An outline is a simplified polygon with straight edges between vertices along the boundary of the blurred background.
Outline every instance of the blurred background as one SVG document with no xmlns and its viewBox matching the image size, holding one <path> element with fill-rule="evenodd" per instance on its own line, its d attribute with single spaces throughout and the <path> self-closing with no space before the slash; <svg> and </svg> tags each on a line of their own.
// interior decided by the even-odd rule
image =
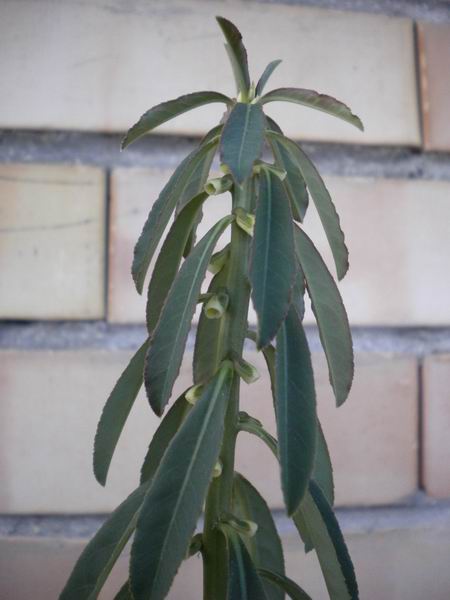
<svg viewBox="0 0 450 600">
<path fill-rule="evenodd" d="M 111 388 L 144 337 L 144 300 L 135 293 L 130 274 L 133 246 L 151 206 L 176 165 L 221 117 L 220 107 L 201 108 L 172 122 L 120 154 L 120 136 L 148 107 L 187 92 L 211 88 L 234 95 L 234 85 L 215 14 L 232 19 L 242 31 L 255 81 L 269 60 L 284 59 L 267 87 L 299 86 L 330 94 L 350 105 L 366 124 L 364 133 L 326 115 L 299 106 L 270 104 L 270 113 L 293 139 L 300 141 L 323 174 L 337 206 L 350 251 L 350 272 L 340 286 L 352 326 L 356 355 L 356 379 L 345 407 L 335 410 L 324 359 L 310 312 L 307 317 L 319 399 L 319 410 L 334 462 L 338 516 L 353 556 L 363 600 L 444 600 L 450 596 L 450 123 L 450 2 L 409 0 L 288 0 L 264 1 L 137 0 L 0 0 L 0 596 L 1 600 L 55 599 L 81 550 L 109 512 L 137 485 L 140 463 L 158 421 L 140 395 L 121 440 L 105 490 L 95 482 L 91 469 L 93 437 L 100 412 Z M 316 600 L 327 598 L 314 553 L 305 557 L 300 540 L 284 516 L 277 472 L 270 454 L 256 441 L 243 438 L 239 443 L 239 467 L 267 497 L 285 543 L 287 567 Z M 268 381 L 262 361 L 249 349 L 248 358 L 261 367 L 262 380 L 243 389 L 243 407 L 273 429 Z M 193 558 L 184 565 L 169 598 L 199 599 L 201 560 Z M 328 260 L 329 254 L 312 206 L 304 225 Z M 127 555 L 119 563 L 101 598 L 112 598 L 125 576 Z M 226 199 L 212 199 L 207 224 L 229 209 Z M 190 385 L 191 338 L 178 389 Z"/>
</svg>

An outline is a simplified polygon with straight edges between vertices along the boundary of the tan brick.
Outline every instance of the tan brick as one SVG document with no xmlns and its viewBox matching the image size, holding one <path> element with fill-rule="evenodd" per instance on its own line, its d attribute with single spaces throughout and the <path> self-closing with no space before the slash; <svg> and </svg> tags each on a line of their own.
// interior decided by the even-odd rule
<svg viewBox="0 0 450 600">
<path fill-rule="evenodd" d="M 435 600 L 447 600 L 450 587 L 450 575 L 447 566 L 450 549 L 449 510 L 400 509 L 345 515 L 341 523 L 355 565 L 361 596 L 365 600 L 379 600 L 384 597 L 393 600 L 421 600 L 428 598 Z M 46 600 L 57 597 L 86 541 L 82 539 L 30 538 L 0 538 L 0 548 L 2 559 L 0 566 L 0 595 L 6 600 Z M 288 574 L 300 583 L 315 600 L 324 600 L 328 597 L 314 551 L 305 556 L 297 534 L 285 520 L 277 524 L 282 535 Z M 168 596 L 168 600 L 199 600 L 202 592 L 202 560 L 196 556 L 183 563 Z M 104 600 L 110 599 L 127 577 L 129 554 L 127 549 L 118 562 L 100 597 Z"/>
<path fill-rule="evenodd" d="M 324 358 L 316 354 L 314 360 L 319 415 L 329 447 L 334 468 L 337 505 L 370 505 L 395 503 L 414 493 L 417 487 L 417 401 L 416 360 L 387 354 L 361 354 L 357 356 L 355 380 L 349 398 L 343 406 L 336 410 Z M 259 440 L 241 433 L 238 445 L 238 466 L 259 488 L 272 506 L 281 508 L 283 504 L 276 461 Z M 260 419 L 268 430 L 274 434 L 276 430 L 266 377 L 262 377 L 258 382 L 247 388 L 243 385 L 243 409 Z M 266 370 L 259 356 L 251 356 L 263 374 Z"/>
<path fill-rule="evenodd" d="M 427 493 L 436 498 L 443 498 L 450 497 L 450 443 L 449 439 L 450 421 L 450 354 L 428 356 L 424 361 L 423 374 L 423 479 Z"/>
<path fill-rule="evenodd" d="M 274 104 L 271 114 L 278 116 L 289 135 L 304 139 L 350 141 L 359 143 L 419 145 L 420 141 L 417 105 L 412 24 L 410 20 L 372 14 L 334 11 L 306 7 L 234 2 L 171 1 L 169 6 L 161 0 L 151 2 L 137 0 L 130 8 L 118 11 L 113 0 L 84 4 L 71 0 L 57 6 L 33 2 L 7 2 L 1 6 L 3 81 L 9 92 L 1 97 L 1 127 L 75 129 L 112 131 L 125 130 L 151 105 L 193 90 L 216 89 L 234 94 L 234 87 L 220 32 L 214 20 L 215 14 L 224 14 L 235 21 L 242 30 L 248 47 L 253 78 L 257 78 L 269 60 L 279 57 L 284 61 L 268 87 L 293 86 L 311 88 L 337 97 L 350 104 L 366 125 L 365 135 L 338 120 L 291 105 L 283 108 Z M 221 118 L 222 106 L 216 105 L 175 121 L 161 129 L 166 132 L 199 135 Z M 15 28 L 18 22 L 22 24 L 18 34 Z"/>
<path fill-rule="evenodd" d="M 419 64 L 422 105 L 423 139 L 426 150 L 450 151 L 450 126 L 448 116 L 448 99 L 450 95 L 450 25 L 433 23 L 418 23 L 418 32 Z"/>
<path fill-rule="evenodd" d="M 27 319 L 89 319 L 104 317 L 104 246 L 105 220 L 104 175 L 100 169 L 76 166 L 7 165 L 0 165 L 0 270 L 4 283 L 0 297 L 0 318 Z"/>
<path fill-rule="evenodd" d="M 158 421 L 149 408 L 142 391 L 132 412 L 114 458 L 106 489 L 99 487 L 92 474 L 92 445 L 97 422 L 108 394 L 133 351 L 80 351 L 1 351 L 0 356 L 0 394 L 3 399 L 0 422 L 5 424 L 0 438 L 1 464 L 0 513 L 95 513 L 111 510 L 137 485 L 140 465 Z M 414 360 L 375 355 L 362 355 L 358 360 L 354 390 L 346 405 L 336 412 L 327 381 L 328 376 L 322 358 L 314 357 L 320 412 L 335 466 L 338 505 L 394 503 L 415 491 L 416 485 L 416 388 Z M 247 434 L 240 434 L 238 467 L 252 478 L 274 507 L 282 507 L 278 470 L 269 452 Z M 274 429 L 268 377 L 259 357 L 250 352 L 249 359 L 258 364 L 263 375 L 260 381 L 249 387 L 243 385 L 242 408 L 260 418 L 270 431 Z M 191 384 L 190 366 L 192 358 L 188 352 L 173 397 Z"/>
<path fill-rule="evenodd" d="M 448 242 L 448 224 L 450 220 L 450 182 L 388 179 L 327 177 L 326 181 L 337 207 L 350 251 L 350 271 L 340 286 L 351 323 L 357 325 L 441 325 L 450 323 L 450 305 L 446 300 L 450 295 L 450 279 L 443 276 L 450 261 L 450 246 Z M 136 170 L 118 169 L 113 173 L 112 186 L 111 243 L 109 317 L 113 322 L 142 322 L 145 314 L 145 298 L 139 298 L 134 290 L 130 274 L 133 246 L 140 232 L 151 202 L 155 200 L 170 172 L 156 169 Z M 334 268 L 326 239 L 314 207 L 310 207 L 305 226 L 334 273 Z M 208 201 L 205 222 L 200 229 L 201 234 L 229 208 L 229 203 L 216 198 Z M 307 311 L 306 322 L 313 322 L 312 312 Z M 255 315 L 251 310 L 250 320 L 255 323 Z M 420 286 L 416 278 L 420 272 Z"/>
</svg>

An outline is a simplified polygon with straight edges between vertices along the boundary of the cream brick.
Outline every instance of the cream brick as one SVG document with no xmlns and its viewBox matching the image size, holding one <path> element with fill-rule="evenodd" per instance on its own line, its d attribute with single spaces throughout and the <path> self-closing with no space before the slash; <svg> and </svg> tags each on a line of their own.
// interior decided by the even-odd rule
<svg viewBox="0 0 450 600">
<path fill-rule="evenodd" d="M 104 272 L 105 192 L 104 175 L 100 169 L 88 167 L 69 166 L 17 165 L 0 165 L 0 270 L 4 284 L 0 296 L 0 318 L 19 319 L 84 319 L 101 318 L 104 314 Z"/>
<path fill-rule="evenodd" d="M 379 600 L 384 597 L 393 600 L 422 600 L 426 598 L 434 600 L 447 600 L 450 587 L 450 575 L 447 566 L 450 549 L 449 510 L 404 510 L 378 511 L 345 516 L 341 523 L 355 566 L 360 590 L 360 597 L 366 600 Z M 2 559 L 0 566 L 0 594 L 4 600 L 46 600 L 57 597 L 86 541 L 81 539 L 31 538 L 0 538 L 0 548 Z M 324 600 L 328 598 L 314 551 L 305 556 L 298 536 L 286 522 L 282 521 L 278 526 L 282 535 L 288 574 L 299 582 L 315 600 Z M 202 566 L 200 557 L 194 557 L 182 564 L 168 597 L 169 600 L 197 600 L 201 597 L 202 581 Z M 127 577 L 129 551 L 124 552 L 100 596 L 102 600 L 110 599 Z"/>
<path fill-rule="evenodd" d="M 448 99 L 450 95 L 450 28 L 449 24 L 423 23 L 418 23 L 418 41 L 420 76 L 422 103 L 421 101 L 424 145 L 427 150 L 450 151 L 450 128 L 448 116 Z"/>
<path fill-rule="evenodd" d="M 158 420 L 150 410 L 141 391 L 115 455 L 106 489 L 99 487 L 92 474 L 92 445 L 97 422 L 108 394 L 133 351 L 1 351 L 0 356 L 0 394 L 3 399 L 0 416 L 3 427 L 0 443 L 1 463 L 0 513 L 96 513 L 112 510 L 137 484 L 140 465 Z M 416 388 L 414 360 L 375 355 L 362 355 L 358 360 L 354 390 L 346 405 L 336 412 L 327 381 L 328 376 L 322 358 L 314 357 L 320 412 L 335 466 L 338 505 L 394 503 L 415 491 L 416 485 Z M 241 433 L 238 467 L 255 481 L 273 506 L 282 507 L 278 473 L 274 460 L 257 439 Z M 259 357 L 250 352 L 249 359 L 257 363 L 264 377 L 249 388 L 243 384 L 242 408 L 261 418 L 270 431 L 274 429 L 268 377 Z M 188 352 L 173 397 L 191 384 L 190 366 L 192 358 Z"/>
<path fill-rule="evenodd" d="M 388 179 L 327 177 L 326 181 L 337 207 L 350 251 L 350 271 L 340 286 L 352 325 L 391 325 L 395 326 L 444 325 L 450 323 L 450 305 L 446 300 L 450 295 L 450 279 L 443 276 L 450 261 L 450 245 L 448 241 L 448 224 L 450 220 L 450 182 Z M 131 281 L 130 270 L 134 245 L 140 232 L 151 204 L 170 175 L 169 171 L 153 169 L 118 169 L 113 172 L 112 181 L 111 243 L 109 313 L 110 320 L 116 322 L 142 322 L 145 314 L 145 298 L 139 298 Z M 310 206 L 305 226 L 334 273 L 334 268 L 327 242 L 314 207 Z M 203 234 L 211 224 L 229 209 L 229 202 L 222 203 L 220 197 L 210 199 L 207 204 L 205 223 L 199 229 Z M 306 322 L 313 322 L 312 312 L 307 311 Z M 251 321 L 255 323 L 255 314 L 251 311 Z"/>
<path fill-rule="evenodd" d="M 423 373 L 423 477 L 425 488 L 428 494 L 436 498 L 450 498 L 450 443 L 449 439 L 450 421 L 450 354 L 427 357 L 424 362 Z"/>
<path fill-rule="evenodd" d="M 417 389 L 415 360 L 387 354 L 361 354 L 356 357 L 356 374 L 351 393 L 345 404 L 337 410 L 328 380 L 328 373 L 323 356 L 315 354 L 314 365 L 319 415 L 329 447 L 334 469 L 337 505 L 383 505 L 402 501 L 417 489 Z M 273 507 L 282 508 L 283 504 L 276 461 L 258 439 L 241 433 L 238 442 L 238 467 L 253 481 Z M 267 390 L 267 379 L 264 375 L 258 382 L 247 388 L 243 383 L 243 409 L 260 419 L 268 430 L 275 435 L 276 430 L 270 394 Z M 248 358 L 256 363 L 261 373 L 266 373 L 261 357 L 254 355 Z"/>
<path fill-rule="evenodd" d="M 116 0 L 80 4 L 74 0 L 58 4 L 28 0 L 24 2 L 6 2 L 1 5 L 3 82 L 9 94 L 3 94 L 0 103 L 0 126 L 39 129 L 51 128 L 114 131 L 124 131 L 150 106 L 193 90 L 216 89 L 233 94 L 234 87 L 220 32 L 214 20 L 214 15 L 221 14 L 234 20 L 242 30 L 249 53 L 253 77 L 257 79 L 267 63 L 274 58 L 283 58 L 283 64 L 274 75 L 269 87 L 292 86 L 311 88 L 337 97 L 349 104 L 365 123 L 366 133 L 362 134 L 348 125 L 325 115 L 290 105 L 283 108 L 274 104 L 271 112 L 291 136 L 305 139 L 342 141 L 362 143 L 419 145 L 420 141 L 416 89 L 412 21 L 372 14 L 245 2 L 211 2 L 173 0 L 169 2 L 137 0 L 129 7 L 119 9 Z M 221 117 L 222 107 L 214 105 L 163 127 L 162 131 L 198 135 Z"/>
</svg>

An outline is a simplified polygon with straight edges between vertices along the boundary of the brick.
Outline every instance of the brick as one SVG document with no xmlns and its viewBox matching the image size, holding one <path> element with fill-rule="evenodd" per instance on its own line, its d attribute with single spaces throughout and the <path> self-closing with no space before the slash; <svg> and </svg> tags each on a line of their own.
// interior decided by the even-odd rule
<svg viewBox="0 0 450 600">
<path fill-rule="evenodd" d="M 3 399 L 1 421 L 8 424 L 1 437 L 0 450 L 4 459 L 0 466 L 0 513 L 99 513 L 111 510 L 137 485 L 140 466 L 158 420 L 150 410 L 142 391 L 136 402 L 114 458 L 106 490 L 97 485 L 92 473 L 92 445 L 99 415 L 109 392 L 133 351 L 10 351 L 0 352 L 0 394 Z M 335 466 L 338 503 L 342 505 L 394 503 L 416 490 L 416 434 L 417 430 L 415 364 L 413 359 L 379 355 L 363 355 L 358 358 L 354 389 L 346 405 L 336 412 L 327 381 L 328 376 L 323 359 L 315 355 L 315 368 L 320 412 Z M 258 440 L 252 440 L 248 434 L 241 434 L 238 467 L 252 478 L 274 507 L 282 507 L 278 472 L 274 461 Z M 249 387 L 243 385 L 242 408 L 260 418 L 270 431 L 274 429 L 268 376 L 259 356 L 251 352 L 248 358 L 258 364 L 263 375 L 260 381 Z M 174 392 L 174 398 L 191 384 L 190 366 L 192 358 L 188 352 Z"/>
<path fill-rule="evenodd" d="M 0 166 L 0 269 L 4 283 L 0 299 L 0 318 L 13 319 L 91 319 L 104 317 L 105 182 L 103 172 L 97 168 L 74 166 L 52 166 L 7 164 Z"/>
<path fill-rule="evenodd" d="M 336 410 L 329 383 L 325 359 L 320 355 L 314 354 L 314 365 L 319 415 L 328 444 L 334 468 L 337 506 L 380 505 L 400 502 L 417 490 L 417 399 L 416 366 L 414 359 L 387 354 L 359 354 L 356 358 L 356 375 L 349 398 L 343 406 Z M 283 504 L 276 461 L 258 439 L 241 433 L 238 442 L 238 468 L 251 479 L 273 507 L 282 508 Z M 267 390 L 267 378 L 263 377 L 249 388 L 242 384 L 243 409 L 260 419 L 270 433 L 276 434 L 271 398 Z M 261 357 L 254 355 L 249 360 L 256 361 L 261 373 L 266 373 Z"/>
<path fill-rule="evenodd" d="M 427 493 L 436 498 L 450 498 L 450 443 L 448 434 L 450 426 L 450 354 L 428 356 L 424 361 L 423 373 L 423 480 Z"/>
<path fill-rule="evenodd" d="M 137 0 L 132 7 L 118 11 L 113 1 L 80 4 L 72 0 L 56 7 L 41 3 L 6 3 L 1 7 L 2 36 L 3 80 L 8 92 L 1 100 L 1 127 L 15 128 L 124 131 L 149 107 L 162 101 L 198 89 L 217 89 L 233 94 L 235 90 L 223 46 L 223 39 L 213 17 L 224 10 L 223 3 L 175 0 L 168 8 L 161 0 L 149 4 L 143 0 Z M 269 60 L 279 57 L 284 61 L 268 87 L 291 86 L 310 88 L 338 97 L 350 105 L 366 124 L 365 134 L 325 115 L 293 106 L 273 106 L 272 113 L 291 136 L 306 139 L 364 143 L 420 145 L 416 88 L 412 21 L 380 15 L 292 6 L 228 3 L 224 12 L 242 28 L 249 52 L 253 77 L 257 78 Z M 166 132 L 196 135 L 202 133 L 220 118 L 223 107 L 215 105 L 179 119 L 161 129 Z M 20 35 L 16 34 L 15 26 L 20 21 Z"/>
<path fill-rule="evenodd" d="M 448 99 L 450 95 L 450 25 L 433 23 L 418 23 L 418 39 L 419 61 L 421 96 L 423 132 L 423 141 L 425 150 L 450 151 L 450 126 L 448 116 Z"/>
<path fill-rule="evenodd" d="M 340 515 L 341 525 L 355 565 L 361 597 L 367 600 L 377 600 L 384 598 L 395 600 L 432 598 L 436 600 L 447 600 L 450 578 L 447 561 L 450 550 L 449 510 L 443 509 L 407 509 L 363 512 Z M 5 600 L 28 600 L 31 596 L 35 600 L 44 600 L 57 597 L 86 541 L 85 539 L 0 537 L 1 562 L 0 567 L 0 593 Z M 297 534 L 286 520 L 277 523 L 282 536 L 288 574 L 299 582 L 313 598 L 322 599 L 328 598 L 314 551 L 305 556 Z M 168 596 L 169 600 L 198 600 L 202 592 L 202 565 L 200 557 L 194 557 L 182 564 Z M 111 598 L 127 577 L 129 554 L 128 548 L 119 560 L 99 597 L 104 600 Z"/>
<path fill-rule="evenodd" d="M 326 181 L 338 209 L 350 252 L 350 270 L 340 287 L 352 325 L 433 326 L 450 324 L 450 306 L 446 300 L 450 295 L 450 279 L 443 276 L 450 261 L 450 246 L 448 242 L 448 224 L 450 220 L 450 182 L 443 181 L 326 177 Z M 149 209 L 149 204 L 154 201 L 170 174 L 167 170 L 153 169 L 116 169 L 112 176 L 111 241 L 109 319 L 114 322 L 142 322 L 145 314 L 145 298 L 139 298 L 134 290 L 130 275 L 133 248 Z M 315 209 L 311 206 L 305 222 L 306 231 L 310 233 L 334 274 L 334 267 L 328 245 Z M 207 205 L 205 223 L 199 231 L 203 232 L 228 209 L 229 204 L 212 198 Z M 307 311 L 306 322 L 313 323 L 313 314 Z M 251 310 L 250 320 L 255 323 L 255 315 Z M 416 274 L 420 272 L 420 286 Z"/>
</svg>

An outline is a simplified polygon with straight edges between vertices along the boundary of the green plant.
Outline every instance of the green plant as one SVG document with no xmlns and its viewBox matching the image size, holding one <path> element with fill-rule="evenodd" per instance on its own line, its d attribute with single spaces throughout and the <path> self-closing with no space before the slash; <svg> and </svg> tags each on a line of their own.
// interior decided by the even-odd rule
<svg viewBox="0 0 450 600">
<path fill-rule="evenodd" d="M 330 380 L 339 407 L 346 399 L 353 379 L 353 351 L 347 316 L 334 280 L 302 226 L 310 193 L 330 244 L 339 280 L 348 270 L 348 254 L 334 204 L 317 170 L 297 144 L 284 136 L 276 123 L 262 113 L 265 103 L 282 100 L 297 103 L 332 114 L 362 129 L 361 121 L 342 102 L 309 90 L 284 88 L 263 94 L 263 87 L 280 61 L 270 62 L 256 86 L 250 83 L 246 53 L 239 30 L 226 19 L 218 18 L 237 83 L 237 100 L 216 92 L 197 92 L 159 105 L 147 111 L 122 140 L 124 148 L 165 121 L 193 108 L 216 101 L 227 105 L 222 123 L 209 132 L 194 151 L 179 165 L 153 206 L 135 248 L 132 272 L 137 291 L 142 293 L 149 264 L 173 212 L 176 216 L 161 248 L 149 283 L 146 317 L 148 336 L 114 387 L 100 419 L 94 447 L 94 470 L 97 480 L 104 486 L 116 443 L 143 382 L 152 410 L 160 417 L 169 401 L 180 367 L 196 304 L 204 303 L 197 330 L 193 362 L 193 385 L 172 404 L 152 439 L 141 470 L 140 486 L 116 509 L 84 550 L 61 596 L 61 600 L 96 598 L 117 558 L 133 533 L 129 577 L 116 599 L 157 600 L 165 598 L 182 560 L 201 551 L 204 568 L 204 599 L 211 600 L 306 598 L 307 594 L 285 575 L 282 547 L 268 507 L 253 485 L 234 470 L 236 435 L 257 435 L 279 459 L 285 505 L 307 549 L 316 551 L 331 599 L 357 599 L 358 591 L 352 563 L 333 511 L 333 475 L 328 451 L 317 416 L 313 373 L 307 340 L 302 326 L 305 289 L 309 294 L 328 363 Z M 250 384 L 257 376 L 256 369 L 242 358 L 246 336 L 263 352 L 270 375 L 279 440 L 268 434 L 258 420 L 239 410 L 240 378 Z M 196 230 L 207 198 L 230 191 L 232 198 L 232 212 L 215 224 L 201 240 L 195 243 Z M 223 176 L 207 180 L 212 161 L 219 147 Z M 248 330 L 247 318 L 250 296 L 258 317 L 257 332 Z M 231 242 L 214 254 L 217 241 L 227 228 L 231 228 Z M 214 275 L 206 293 L 200 291 L 208 267 Z M 265 143 L 275 159 L 272 164 L 260 159 Z M 204 504 L 203 532 L 193 534 Z"/>
</svg>

